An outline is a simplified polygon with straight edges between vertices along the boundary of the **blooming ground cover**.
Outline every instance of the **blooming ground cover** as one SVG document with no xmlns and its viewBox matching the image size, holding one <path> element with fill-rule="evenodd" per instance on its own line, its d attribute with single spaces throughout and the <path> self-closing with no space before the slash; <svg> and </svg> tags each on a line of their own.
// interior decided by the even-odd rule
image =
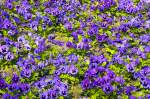
<svg viewBox="0 0 150 99">
<path fill-rule="evenodd" d="M 150 99 L 150 0 L 1 0 L 0 3 L 0 99 Z"/>
</svg>

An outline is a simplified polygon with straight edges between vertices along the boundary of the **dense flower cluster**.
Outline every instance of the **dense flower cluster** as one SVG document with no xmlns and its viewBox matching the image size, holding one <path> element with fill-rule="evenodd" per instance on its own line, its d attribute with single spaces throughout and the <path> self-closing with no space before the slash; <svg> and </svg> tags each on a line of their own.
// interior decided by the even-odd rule
<svg viewBox="0 0 150 99">
<path fill-rule="evenodd" d="M 78 99 L 82 98 L 95 99 L 150 99 L 150 0 L 1 0 L 0 3 L 0 98 L 5 99 L 73 99 L 71 98 Z"/>
</svg>

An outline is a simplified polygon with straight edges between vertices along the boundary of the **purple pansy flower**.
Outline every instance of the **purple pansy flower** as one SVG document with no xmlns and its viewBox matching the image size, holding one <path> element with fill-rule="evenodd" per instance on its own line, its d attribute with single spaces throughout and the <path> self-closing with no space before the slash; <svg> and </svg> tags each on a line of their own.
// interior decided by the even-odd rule
<svg viewBox="0 0 150 99">
<path fill-rule="evenodd" d="M 19 76 L 17 74 L 13 74 L 12 83 L 18 83 L 20 80 Z"/>
<path fill-rule="evenodd" d="M 111 94 L 109 93 L 113 92 L 114 89 L 113 89 L 112 85 L 108 84 L 107 84 L 103 87 L 103 91 L 107 94 Z"/>
<path fill-rule="evenodd" d="M 6 93 L 4 94 L 3 95 L 3 99 L 13 99 L 13 98 L 10 94 Z"/>
<path fill-rule="evenodd" d="M 14 83 L 9 85 L 8 86 L 8 90 L 12 92 L 13 92 L 19 89 L 18 84 Z"/>
<path fill-rule="evenodd" d="M 9 61 L 13 60 L 14 58 L 14 54 L 10 52 L 8 52 L 5 57 L 6 60 Z"/>
<path fill-rule="evenodd" d="M 25 93 L 29 92 L 30 88 L 30 85 L 26 83 L 23 83 L 19 85 L 19 89 L 21 93 Z"/>
<path fill-rule="evenodd" d="M 127 64 L 126 67 L 127 71 L 130 72 L 134 72 L 134 68 L 131 64 Z"/>
<path fill-rule="evenodd" d="M 122 85 L 123 83 L 124 85 L 125 80 L 121 77 L 117 77 L 119 76 L 115 77 L 115 81 Z"/>
<path fill-rule="evenodd" d="M 27 77 L 27 78 L 31 77 L 31 70 L 27 69 L 23 69 L 21 72 L 21 77 Z"/>
<path fill-rule="evenodd" d="M 0 89 L 5 89 L 7 86 L 7 84 L 4 79 L 0 78 Z"/>
<path fill-rule="evenodd" d="M 2 54 L 6 54 L 9 50 L 9 46 L 5 45 L 1 45 L 3 46 L 0 46 L 0 51 Z"/>
<path fill-rule="evenodd" d="M 68 73 L 74 75 L 78 73 L 78 69 L 73 65 L 71 65 L 68 70 Z"/>
<path fill-rule="evenodd" d="M 42 92 L 44 93 L 40 94 L 40 99 L 48 99 L 48 93 L 46 92 Z"/>
<path fill-rule="evenodd" d="M 90 79 L 87 78 L 85 79 L 81 82 L 81 86 L 83 90 L 89 89 L 91 87 L 91 83 Z"/>
<path fill-rule="evenodd" d="M 103 42 L 108 40 L 108 36 L 106 35 L 97 35 L 96 38 L 98 42 Z"/>
</svg>

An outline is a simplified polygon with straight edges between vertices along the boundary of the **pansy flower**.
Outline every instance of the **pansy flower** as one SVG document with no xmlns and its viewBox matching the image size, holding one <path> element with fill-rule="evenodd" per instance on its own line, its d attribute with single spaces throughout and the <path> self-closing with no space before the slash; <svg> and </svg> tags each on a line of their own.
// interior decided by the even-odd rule
<svg viewBox="0 0 150 99">
<path fill-rule="evenodd" d="M 94 77 L 98 76 L 98 72 L 97 68 L 92 68 L 88 70 L 89 75 L 93 77 Z"/>
<path fill-rule="evenodd" d="M 29 69 L 23 69 L 21 72 L 21 77 L 27 77 L 27 78 L 31 77 L 31 70 Z"/>
<path fill-rule="evenodd" d="M 75 44 L 69 41 L 66 43 L 66 46 L 69 48 L 74 48 L 74 46 Z"/>
<path fill-rule="evenodd" d="M 115 76 L 115 82 L 117 82 L 122 85 L 123 83 L 124 85 L 125 79 L 124 81 L 123 77 L 121 77 L 117 76 L 116 78 Z"/>
<path fill-rule="evenodd" d="M 78 69 L 73 65 L 71 65 L 68 69 L 68 73 L 74 75 L 78 73 Z"/>
<path fill-rule="evenodd" d="M 30 24 L 30 28 L 34 29 L 33 30 L 37 31 L 38 22 L 36 21 L 32 21 Z"/>
<path fill-rule="evenodd" d="M 10 94 L 6 93 L 4 94 L 3 95 L 3 99 L 13 99 L 13 98 Z"/>
<path fill-rule="evenodd" d="M 50 88 L 47 92 L 47 97 L 48 95 L 49 99 L 57 99 L 57 95 L 56 91 L 55 91 L 51 89 Z"/>
<path fill-rule="evenodd" d="M 146 88 L 150 89 L 150 79 L 148 78 L 143 79 L 145 80 L 141 80 L 141 83 L 144 88 Z"/>
<path fill-rule="evenodd" d="M 115 74 L 112 70 L 106 69 L 106 71 L 109 78 L 110 76 L 110 79 L 114 79 L 116 75 Z"/>
<path fill-rule="evenodd" d="M 19 89 L 18 84 L 17 83 L 13 83 L 13 84 L 8 85 L 8 90 L 12 92 L 13 92 Z"/>
<path fill-rule="evenodd" d="M 96 38 L 98 42 L 103 42 L 108 40 L 108 36 L 106 35 L 97 35 Z"/>
<path fill-rule="evenodd" d="M 149 53 L 150 51 L 150 46 L 146 46 L 144 49 L 144 52 Z"/>
<path fill-rule="evenodd" d="M 61 73 L 67 73 L 68 69 L 68 66 L 61 66 L 59 70 Z"/>
<path fill-rule="evenodd" d="M 93 83 L 95 85 L 92 85 L 98 87 L 103 88 L 101 87 L 105 85 L 104 79 L 99 77 L 98 78 L 97 77 Z"/>
<path fill-rule="evenodd" d="M 8 52 L 5 57 L 6 60 L 9 61 L 13 60 L 14 58 L 14 54 L 10 52 Z"/>
<path fill-rule="evenodd" d="M 134 68 L 131 64 L 127 64 L 126 67 L 127 71 L 130 72 L 134 72 Z"/>
<path fill-rule="evenodd" d="M 25 93 L 29 92 L 30 88 L 30 85 L 26 83 L 22 83 L 19 85 L 19 89 L 21 93 Z"/>
<path fill-rule="evenodd" d="M 7 84 L 4 79 L 0 78 L 0 89 L 5 89 L 7 86 Z"/>
<path fill-rule="evenodd" d="M 44 93 L 40 94 L 40 99 L 48 99 L 48 95 L 47 97 L 48 93 L 46 92 L 42 92 Z"/>
<path fill-rule="evenodd" d="M 85 90 L 91 88 L 91 83 L 93 82 L 89 81 L 91 80 L 87 78 L 85 79 L 81 82 L 81 86 L 83 90 Z"/>
<path fill-rule="evenodd" d="M 62 90 L 58 93 L 63 96 L 67 96 L 68 94 L 66 90 Z"/>
<path fill-rule="evenodd" d="M 2 54 L 6 54 L 9 50 L 9 46 L 5 45 L 1 45 L 3 46 L 0 46 L 0 51 Z"/>
<path fill-rule="evenodd" d="M 12 81 L 12 83 L 18 83 L 20 80 L 19 76 L 17 74 L 13 74 Z"/>
<path fill-rule="evenodd" d="M 126 96 L 127 95 L 131 95 L 131 92 L 136 90 L 137 88 L 134 86 L 127 86 L 125 89 Z"/>
<path fill-rule="evenodd" d="M 40 89 L 46 86 L 47 83 L 42 80 L 41 80 L 37 82 L 36 81 L 35 86 L 36 88 Z"/>
<path fill-rule="evenodd" d="M 113 92 L 114 89 L 112 85 L 108 84 L 107 84 L 103 87 L 103 91 L 107 94 L 111 94 L 109 93 Z"/>
</svg>

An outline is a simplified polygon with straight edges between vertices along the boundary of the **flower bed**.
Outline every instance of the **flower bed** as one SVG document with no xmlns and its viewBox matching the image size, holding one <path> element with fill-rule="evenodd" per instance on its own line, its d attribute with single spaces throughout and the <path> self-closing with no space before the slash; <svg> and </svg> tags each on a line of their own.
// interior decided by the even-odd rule
<svg viewBox="0 0 150 99">
<path fill-rule="evenodd" d="M 0 2 L 0 98 L 5 99 L 79 99 L 150 99 L 150 4 L 149 0 L 4 0 Z"/>
</svg>

